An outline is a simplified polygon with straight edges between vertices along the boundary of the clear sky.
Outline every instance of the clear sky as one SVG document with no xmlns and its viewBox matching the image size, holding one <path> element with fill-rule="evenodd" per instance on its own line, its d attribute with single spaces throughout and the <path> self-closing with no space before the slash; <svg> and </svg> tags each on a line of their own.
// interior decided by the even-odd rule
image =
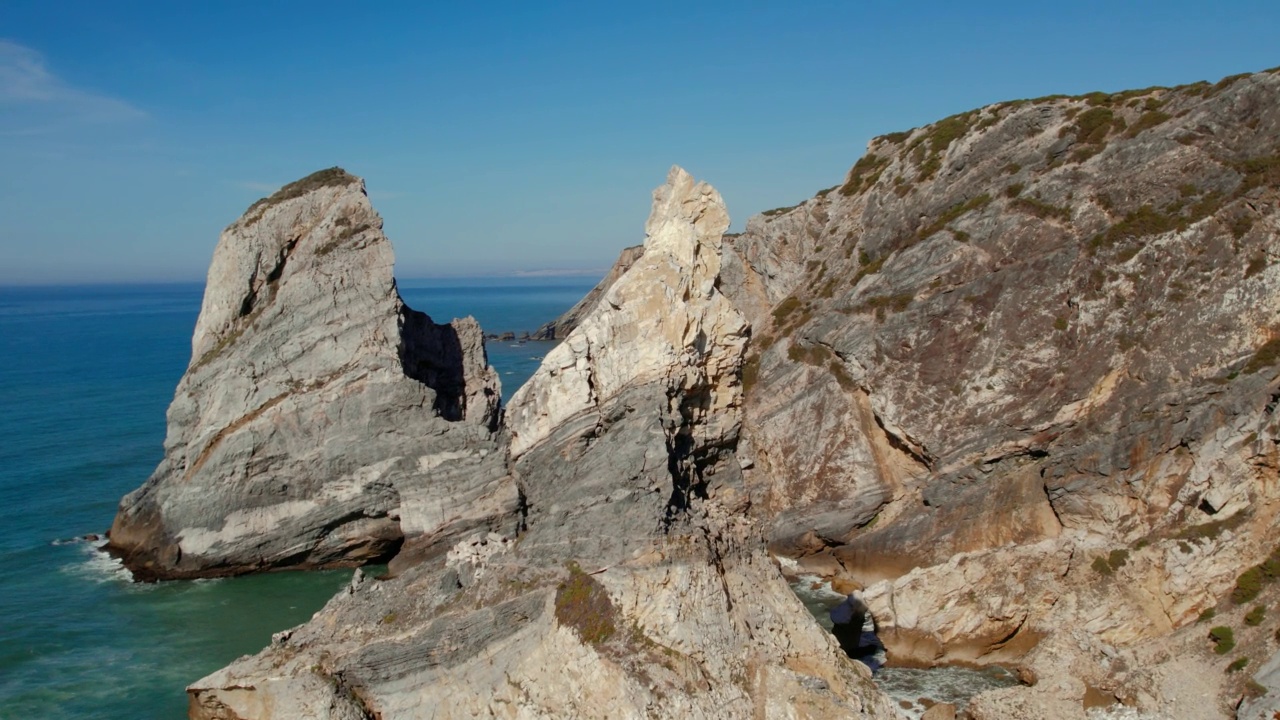
<svg viewBox="0 0 1280 720">
<path fill-rule="evenodd" d="M 338 164 L 364 178 L 396 249 L 398 276 L 473 275 L 568 269 L 604 271 L 623 246 L 641 241 L 651 191 L 675 163 L 722 191 L 737 230 L 752 213 L 802 200 L 840 181 L 874 135 L 913 127 L 989 102 L 1042 95 L 1176 84 L 1280 66 L 1280 2 L 876 2 L 511 2 L 168 2 L 4 0 L 0 4 L 0 249 L 0 283 L 201 280 L 220 231 L 256 199 L 314 170 Z"/>
</svg>

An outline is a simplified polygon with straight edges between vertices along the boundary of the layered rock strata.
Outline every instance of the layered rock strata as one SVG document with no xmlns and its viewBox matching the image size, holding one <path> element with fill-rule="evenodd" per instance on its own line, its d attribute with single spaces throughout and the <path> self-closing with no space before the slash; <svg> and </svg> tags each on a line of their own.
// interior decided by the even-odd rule
<svg viewBox="0 0 1280 720">
<path fill-rule="evenodd" d="M 802 204 L 754 217 L 726 253 L 724 290 L 749 317 L 753 330 L 742 446 L 754 462 L 745 482 L 774 550 L 863 585 L 892 661 L 909 664 L 1023 662 L 1040 667 L 1049 687 L 1096 684 L 1135 698 L 1151 692 L 1109 660 L 1119 649 L 1180 642 L 1199 613 L 1223 602 L 1244 570 L 1264 560 L 1277 543 L 1277 313 L 1280 309 L 1280 75 L 1273 71 L 1182 87 L 1004 103 L 961 114 L 926 127 L 875 139 L 842 184 Z M 1214 665 L 1204 633 L 1192 630 L 1200 656 L 1188 666 Z M 1225 715 L 1226 695 L 1209 704 Z M 1208 691 L 1230 693 L 1241 680 Z"/>
<path fill-rule="evenodd" d="M 526 528 L 512 543 L 491 537 L 465 542 L 446 556 L 407 567 L 398 577 L 378 582 L 358 581 L 307 624 L 278 639 L 272 647 L 190 687 L 194 718 L 394 717 L 895 717 L 895 712 L 870 684 L 869 673 L 843 656 L 834 639 L 813 623 L 772 562 L 746 509 L 737 444 L 742 415 L 740 371 L 749 335 L 745 319 L 718 289 L 722 236 L 729 219 L 717 192 L 677 168 L 655 193 L 644 253 L 514 397 L 508 409 L 511 466 L 526 504 Z"/>
<path fill-rule="evenodd" d="M 258 202 L 224 232 L 215 250 L 192 343 L 192 358 L 169 409 L 164 459 L 143 487 L 123 498 L 107 546 L 141 579 L 206 577 L 269 569 L 352 565 L 389 558 L 406 537 L 450 543 L 477 528 L 510 530 L 516 522 L 518 492 L 505 471 L 497 436 L 500 390 L 497 375 L 487 364 L 480 327 L 469 318 L 442 325 L 403 304 L 392 277 L 393 251 L 358 179 L 335 167 L 303 179 Z"/>
</svg>

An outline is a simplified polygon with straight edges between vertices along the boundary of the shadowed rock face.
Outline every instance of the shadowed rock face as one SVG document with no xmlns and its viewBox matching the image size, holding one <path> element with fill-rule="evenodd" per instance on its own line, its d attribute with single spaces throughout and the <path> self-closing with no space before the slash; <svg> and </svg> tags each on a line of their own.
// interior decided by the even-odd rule
<svg viewBox="0 0 1280 720">
<path fill-rule="evenodd" d="M 402 304 L 392 277 L 392 249 L 358 179 L 336 168 L 314 174 L 257 203 L 223 233 L 212 260 L 189 365 L 169 410 L 165 457 L 146 484 L 124 498 L 112 528 L 109 548 L 141 579 L 217 576 L 267 569 L 351 565 L 389 558 L 406 538 L 448 537 L 480 528 L 510 528 L 518 502 L 515 485 L 506 477 L 494 431 L 498 422 L 499 382 L 486 360 L 480 327 L 470 318 L 442 325 Z"/>
</svg>

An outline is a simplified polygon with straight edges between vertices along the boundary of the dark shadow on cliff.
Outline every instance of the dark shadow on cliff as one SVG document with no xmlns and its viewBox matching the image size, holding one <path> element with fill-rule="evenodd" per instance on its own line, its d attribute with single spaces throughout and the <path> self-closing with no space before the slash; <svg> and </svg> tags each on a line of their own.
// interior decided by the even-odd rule
<svg viewBox="0 0 1280 720">
<path fill-rule="evenodd" d="M 424 313 L 403 306 L 401 311 L 399 353 L 405 375 L 426 385 L 436 392 L 433 409 L 441 417 L 450 421 L 460 421 L 465 417 L 466 391 L 463 350 L 456 330 L 451 324 L 436 324 Z"/>
</svg>

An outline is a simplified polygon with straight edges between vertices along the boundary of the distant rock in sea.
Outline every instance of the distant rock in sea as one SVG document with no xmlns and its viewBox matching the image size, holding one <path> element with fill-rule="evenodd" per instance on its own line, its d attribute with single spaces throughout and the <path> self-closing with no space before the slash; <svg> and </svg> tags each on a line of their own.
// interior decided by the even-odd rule
<svg viewBox="0 0 1280 720">
<path fill-rule="evenodd" d="M 392 276 L 393 252 L 359 179 L 333 167 L 307 177 L 256 203 L 223 233 L 214 254 L 192 344 L 192 358 L 169 407 L 165 457 L 147 483 L 123 499 L 107 546 L 140 579 L 207 577 L 271 569 L 355 565 L 391 557 L 406 538 L 449 539 L 482 528 L 509 531 L 514 525 L 519 493 L 505 472 L 497 436 L 501 383 L 487 363 L 480 326 L 470 317 L 442 325 L 403 304 Z"/>
</svg>

